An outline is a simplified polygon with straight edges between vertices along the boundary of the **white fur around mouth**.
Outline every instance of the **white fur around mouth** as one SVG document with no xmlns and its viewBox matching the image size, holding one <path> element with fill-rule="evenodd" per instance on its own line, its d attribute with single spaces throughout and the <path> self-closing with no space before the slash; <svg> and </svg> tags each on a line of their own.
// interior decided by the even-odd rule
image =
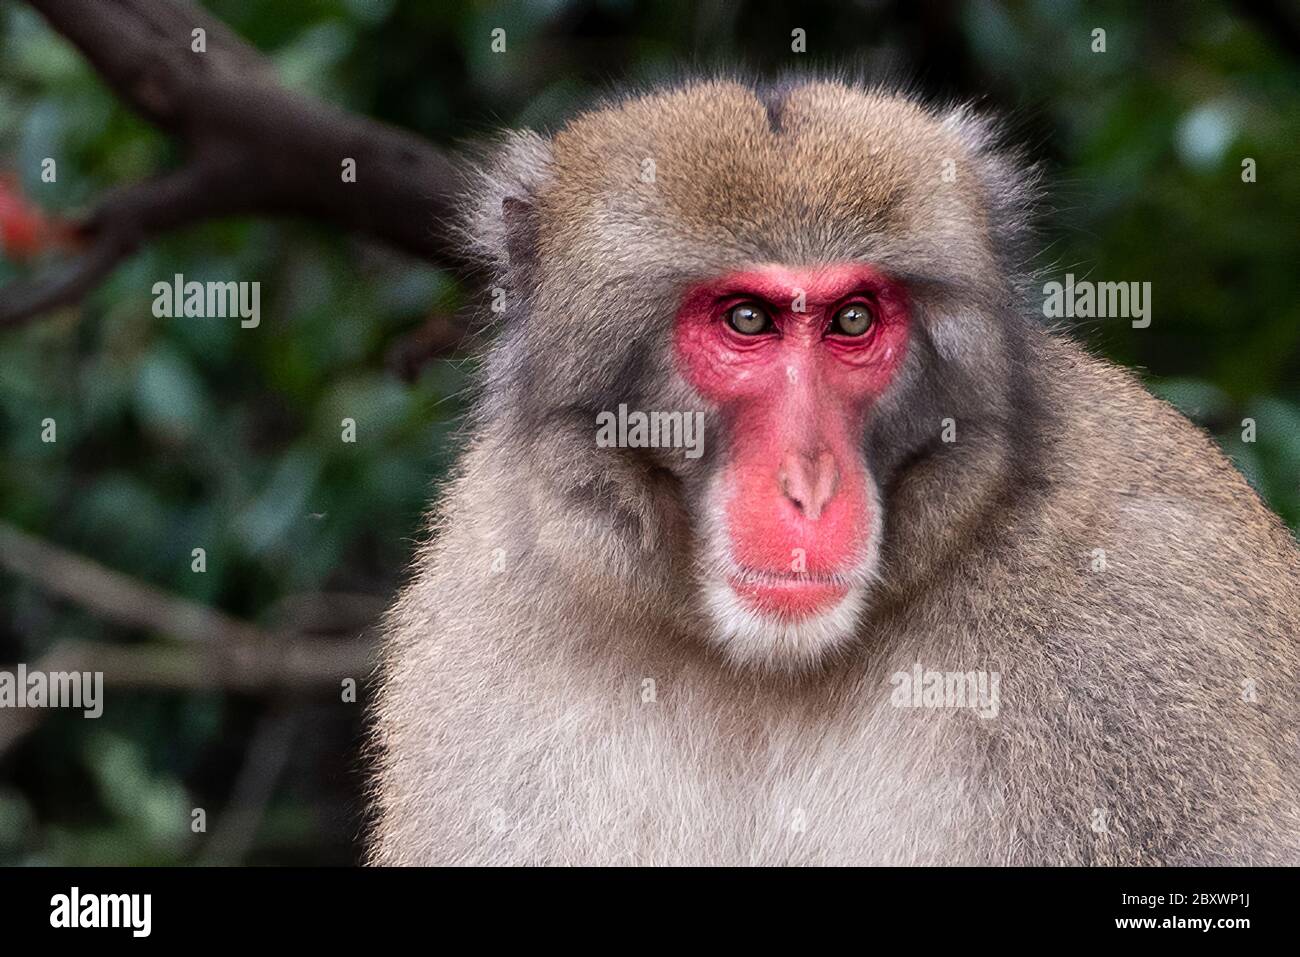
<svg viewBox="0 0 1300 957">
<path fill-rule="evenodd" d="M 852 638 L 865 600 L 866 588 L 850 585 L 844 597 L 824 611 L 798 618 L 786 618 L 761 612 L 746 604 L 728 582 L 714 580 L 704 586 L 705 603 L 714 624 L 716 637 L 726 655 L 739 664 L 758 664 L 780 670 L 796 671 L 815 665 L 829 653 Z M 794 580 L 781 578 L 785 585 Z"/>
</svg>

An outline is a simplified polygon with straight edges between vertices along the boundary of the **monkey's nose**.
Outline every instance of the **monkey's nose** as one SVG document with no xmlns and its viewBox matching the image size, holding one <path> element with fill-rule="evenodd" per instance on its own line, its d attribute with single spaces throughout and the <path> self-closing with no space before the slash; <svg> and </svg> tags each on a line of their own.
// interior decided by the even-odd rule
<svg viewBox="0 0 1300 957">
<path fill-rule="evenodd" d="M 839 483 L 839 475 L 834 456 L 827 450 L 816 453 L 789 452 L 784 456 L 778 475 L 778 481 L 782 494 L 809 520 L 816 520 L 833 497 Z"/>
</svg>

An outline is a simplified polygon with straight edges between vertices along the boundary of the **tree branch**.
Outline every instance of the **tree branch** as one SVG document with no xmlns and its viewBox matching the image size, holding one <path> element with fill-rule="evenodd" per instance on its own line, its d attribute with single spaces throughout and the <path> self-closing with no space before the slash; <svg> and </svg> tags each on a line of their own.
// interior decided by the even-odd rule
<svg viewBox="0 0 1300 957">
<path fill-rule="evenodd" d="M 192 164 L 170 174 L 112 191 L 87 218 L 73 227 L 73 236 L 83 244 L 83 251 L 69 263 L 60 264 L 41 276 L 0 289 L 0 328 L 17 325 L 48 310 L 74 304 L 103 280 L 112 269 L 150 236 L 203 219 L 236 212 L 232 199 L 238 195 L 234 181 L 240 176 L 238 168 L 229 162 L 223 164 L 215 157 L 203 156 Z"/>
<path fill-rule="evenodd" d="M 35 672 L 103 672 L 106 687 L 202 692 L 211 691 L 252 694 L 273 694 L 287 691 L 331 688 L 339 695 L 343 678 L 355 678 L 359 684 L 368 679 L 374 668 L 371 643 L 363 640 L 319 639 L 268 640 L 255 645 L 242 641 L 205 645 L 115 645 L 78 641 L 62 641 L 30 667 Z M 0 709 L 0 757 L 50 715 L 50 709 Z"/>
<path fill-rule="evenodd" d="M 369 631 L 383 603 L 363 595 L 320 596 L 300 600 L 303 610 L 329 610 L 336 627 L 327 630 L 304 614 L 297 614 L 287 628 L 268 631 L 205 606 L 175 596 L 35 538 L 0 521 L 0 567 L 113 622 L 170 638 L 173 642 L 121 645 L 71 640 L 58 641 L 33 667 L 35 671 L 100 671 L 108 686 L 200 691 L 209 689 L 265 695 L 290 689 L 334 688 L 337 692 L 344 677 L 366 681 L 374 670 L 375 641 Z M 0 754 L 38 724 L 45 710 L 0 710 Z M 320 636 L 323 630 L 353 633 L 346 638 Z"/>
<path fill-rule="evenodd" d="M 31 668 L 42 671 L 103 671 L 105 684 L 109 687 L 163 689 L 174 691 L 220 691 L 251 694 L 280 692 L 290 689 L 317 689 L 329 687 L 341 694 L 341 680 L 355 678 L 359 685 L 368 680 L 374 668 L 371 643 L 362 639 L 307 639 L 285 635 L 255 643 L 233 640 L 211 645 L 156 644 L 124 645 L 79 641 L 62 641 Z"/>
<path fill-rule="evenodd" d="M 203 866 L 234 866 L 242 863 L 252 846 L 271 800 L 291 756 L 293 744 L 301 725 L 302 713 L 281 705 L 275 706 L 261 718 L 233 787 L 229 802 L 199 856 L 198 863 Z"/>
<path fill-rule="evenodd" d="M 115 623 L 175 637 L 188 641 L 214 642 L 232 639 L 247 642 L 258 642 L 263 634 L 253 626 L 232 618 L 217 610 L 177 597 L 92 561 L 43 542 L 6 523 L 0 523 L 0 568 L 37 583 L 45 590 L 73 601 Z"/>
<path fill-rule="evenodd" d="M 18 325 L 52 308 L 77 301 L 140 244 L 164 232 L 207 219 L 238 215 L 307 217 L 378 239 L 419 257 L 462 272 L 470 269 L 450 238 L 448 226 L 459 178 L 456 162 L 418 136 L 305 97 L 279 86 L 270 63 L 209 14 L 188 0 L 28 0 L 57 31 L 77 46 L 122 101 L 183 144 L 187 159 L 181 170 L 112 193 L 73 230 L 89 243 L 84 256 L 52 274 L 0 289 L 0 328 Z M 192 30 L 206 30 L 206 53 L 192 52 Z M 343 182 L 343 160 L 356 162 L 356 182 Z"/>
</svg>

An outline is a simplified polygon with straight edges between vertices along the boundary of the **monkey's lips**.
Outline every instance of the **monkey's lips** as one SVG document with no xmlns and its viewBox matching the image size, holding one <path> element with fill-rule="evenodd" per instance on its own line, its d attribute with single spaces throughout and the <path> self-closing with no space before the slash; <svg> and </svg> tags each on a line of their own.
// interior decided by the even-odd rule
<svg viewBox="0 0 1300 957">
<path fill-rule="evenodd" d="M 761 614 L 788 620 L 806 618 L 823 613 L 837 606 L 847 597 L 851 586 L 842 576 L 822 574 L 779 572 L 740 568 L 728 576 L 728 585 L 747 607 Z"/>
</svg>

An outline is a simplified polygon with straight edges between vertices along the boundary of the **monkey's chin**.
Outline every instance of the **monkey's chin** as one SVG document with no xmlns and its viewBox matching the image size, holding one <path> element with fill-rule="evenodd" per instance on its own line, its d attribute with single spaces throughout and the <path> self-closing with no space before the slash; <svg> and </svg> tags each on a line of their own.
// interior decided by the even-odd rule
<svg viewBox="0 0 1300 957">
<path fill-rule="evenodd" d="M 705 602 L 714 627 L 714 637 L 728 657 L 738 664 L 792 672 L 805 670 L 820 663 L 831 653 L 848 642 L 853 636 L 866 600 L 866 589 L 858 584 L 839 588 L 835 592 L 803 596 L 804 600 L 793 604 L 785 595 L 780 603 L 786 610 L 774 610 L 770 601 L 756 601 L 753 594 L 738 592 L 737 587 L 725 581 L 712 581 L 705 585 Z"/>
</svg>

